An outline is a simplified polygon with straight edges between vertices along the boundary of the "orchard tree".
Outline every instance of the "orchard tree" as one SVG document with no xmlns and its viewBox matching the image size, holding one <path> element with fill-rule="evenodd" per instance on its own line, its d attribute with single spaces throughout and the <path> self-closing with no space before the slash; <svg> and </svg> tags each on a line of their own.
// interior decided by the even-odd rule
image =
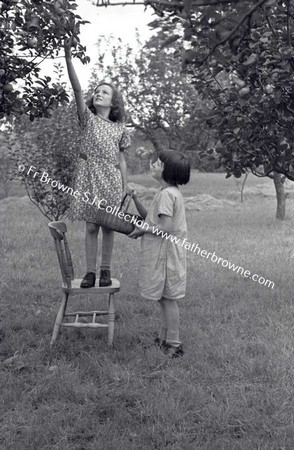
<svg viewBox="0 0 294 450">
<path fill-rule="evenodd" d="M 10 156 L 12 149 L 10 143 L 10 135 L 9 130 L 3 130 L 0 134 L 0 189 L 1 187 L 0 195 L 0 199 L 8 197 L 10 191 L 12 179 L 11 178 L 11 174 L 13 166 Z"/>
<path fill-rule="evenodd" d="M 276 1 L 270 0 L 255 2 L 247 1 L 203 7 L 196 15 L 193 7 L 188 5 L 181 11 L 176 11 L 173 19 L 183 27 L 183 40 L 187 42 L 189 47 L 183 53 L 183 66 L 193 78 L 193 83 L 198 93 L 213 100 L 214 105 L 208 118 L 208 124 L 216 132 L 218 140 L 215 156 L 226 170 L 228 176 L 233 175 L 239 177 L 248 170 L 258 176 L 270 176 L 274 181 L 277 197 L 277 210 L 276 217 L 282 219 L 285 215 L 285 197 L 283 184 L 286 177 L 294 181 L 294 58 L 292 16 L 293 8 L 290 1 Z M 230 83 L 223 82 L 229 76 Z"/>
<path fill-rule="evenodd" d="M 28 195 L 33 204 L 37 207 L 48 220 L 58 220 L 66 215 L 73 192 L 73 179 L 75 166 L 80 147 L 77 116 L 75 103 L 73 102 L 65 106 L 60 106 L 55 108 L 51 117 L 46 119 L 36 118 L 33 123 L 24 115 L 16 121 L 8 136 L 11 151 L 10 156 L 14 164 L 11 170 L 13 179 L 19 179 L 26 189 Z"/>
<path fill-rule="evenodd" d="M 294 9 L 292 0 L 244 0 L 240 1 L 222 0 L 185 0 L 181 1 L 153 0 L 144 3 L 151 6 L 159 17 L 150 25 L 166 32 L 166 45 L 176 42 L 181 46 L 182 64 L 183 70 L 191 75 L 193 84 L 201 97 L 214 101 L 214 105 L 208 117 L 208 124 L 215 133 L 218 142 L 215 151 L 209 149 L 209 158 L 216 157 L 221 165 L 227 170 L 227 176 L 239 177 L 248 170 L 258 176 L 269 176 L 274 177 L 278 200 L 277 217 L 283 218 L 285 209 L 283 191 L 283 181 L 285 176 L 294 182 L 294 76 L 293 19 Z"/>
<path fill-rule="evenodd" d="M 184 64 L 193 77 L 193 83 L 198 92 L 205 96 L 209 95 L 215 104 L 208 119 L 209 125 L 217 131 L 218 143 L 215 155 L 222 166 L 226 168 L 227 176 L 233 175 L 239 177 L 248 170 L 258 176 L 268 176 L 274 179 L 278 203 L 276 217 L 282 219 L 285 215 L 285 197 L 283 184 L 286 177 L 294 181 L 294 65 L 293 30 L 291 26 L 291 2 L 269 1 L 267 2 L 243 2 L 238 10 L 235 5 L 216 11 L 214 15 L 210 14 L 210 19 L 202 17 L 202 28 L 200 32 L 195 31 L 199 26 L 199 18 L 195 17 L 185 29 L 185 35 L 190 45 L 188 53 L 184 53 Z M 232 28 L 221 38 L 218 22 L 223 26 L 223 18 L 225 14 Z M 215 36 L 207 26 L 213 19 Z M 225 84 L 223 80 L 225 72 L 229 77 L 230 83 Z"/>
<path fill-rule="evenodd" d="M 73 0 L 56 0 L 52 1 L 32 0 L 1 0 L 0 6 L 0 119 L 13 115 L 18 116 L 24 113 L 33 121 L 35 117 L 48 117 L 50 113 L 57 105 L 66 103 L 69 99 L 64 87 L 56 83 L 52 83 L 49 76 L 40 76 L 40 64 L 44 59 L 56 57 L 63 46 L 64 38 L 73 35 L 76 48 L 72 53 L 84 63 L 88 63 L 89 59 L 85 54 L 86 48 L 81 45 L 79 40 L 80 26 L 86 23 L 75 12 L 77 5 Z"/>
</svg>

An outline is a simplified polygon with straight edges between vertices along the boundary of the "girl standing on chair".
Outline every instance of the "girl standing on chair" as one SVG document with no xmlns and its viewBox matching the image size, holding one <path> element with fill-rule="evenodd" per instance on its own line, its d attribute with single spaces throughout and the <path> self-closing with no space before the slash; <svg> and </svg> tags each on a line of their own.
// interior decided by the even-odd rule
<svg viewBox="0 0 294 450">
<path fill-rule="evenodd" d="M 86 274 L 81 283 L 81 287 L 88 288 L 95 286 L 96 276 L 96 268 L 98 237 L 99 228 L 97 216 L 99 209 L 99 200 L 103 200 L 103 205 L 120 206 L 122 196 L 127 186 L 127 171 L 124 150 L 130 146 L 130 138 L 125 125 L 126 116 L 121 95 L 114 86 L 108 83 L 102 82 L 97 86 L 89 102 L 85 102 L 79 81 L 72 63 L 71 53 L 72 39 L 65 40 L 65 57 L 69 77 L 74 93 L 77 106 L 79 122 L 81 127 L 81 152 L 79 156 L 75 176 L 75 190 L 81 194 L 77 197 L 73 197 L 69 213 L 69 217 L 75 220 L 86 220 L 86 228 L 85 244 L 86 250 Z M 111 285 L 110 267 L 114 241 L 114 231 L 102 227 L 102 261 L 101 259 L 99 286 L 107 286 Z"/>
<path fill-rule="evenodd" d="M 151 165 L 151 176 L 160 183 L 161 189 L 156 193 L 148 211 L 134 192 L 133 198 L 138 211 L 148 225 L 147 229 L 136 225 L 136 229 L 128 236 L 134 239 L 142 236 L 142 243 L 140 257 L 140 278 L 141 296 L 146 299 L 157 301 L 160 307 L 161 321 L 161 327 L 155 342 L 164 352 L 173 358 L 183 356 L 184 352 L 179 337 L 179 313 L 178 302 L 184 300 L 186 288 L 186 249 L 184 245 L 187 239 L 187 229 L 183 196 L 177 186 L 187 184 L 190 178 L 190 164 L 185 155 L 176 151 L 164 150 L 159 153 L 158 160 Z"/>
</svg>

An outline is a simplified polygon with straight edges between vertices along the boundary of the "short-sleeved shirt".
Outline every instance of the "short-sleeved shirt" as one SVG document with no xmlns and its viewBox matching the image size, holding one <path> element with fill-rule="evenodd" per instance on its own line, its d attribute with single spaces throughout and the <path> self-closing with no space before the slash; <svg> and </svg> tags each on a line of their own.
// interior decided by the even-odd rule
<svg viewBox="0 0 294 450">
<path fill-rule="evenodd" d="M 157 192 L 150 206 L 145 220 L 153 230 L 153 226 L 162 224 L 160 215 L 166 215 L 172 218 L 173 227 L 171 232 L 167 234 L 168 238 L 155 234 L 157 232 L 144 234 L 142 238 L 141 251 L 141 264 L 140 285 L 142 297 L 154 300 L 160 300 L 162 297 L 172 299 L 179 299 L 185 297 L 186 287 L 186 250 L 182 245 L 187 235 L 187 229 L 184 202 L 183 197 L 178 187 L 167 187 Z"/>
<path fill-rule="evenodd" d="M 72 219 L 84 220 L 95 223 L 97 214 L 99 210 L 99 200 L 105 200 L 103 206 L 109 205 L 113 206 L 120 205 L 122 194 L 122 181 L 121 172 L 119 166 L 119 152 L 129 147 L 131 142 L 129 134 L 124 123 L 120 122 L 113 122 L 94 114 L 87 108 L 83 117 L 80 122 L 81 126 L 81 146 L 75 175 L 74 190 L 79 192 L 79 196 L 72 197 L 71 205 L 69 215 Z"/>
</svg>

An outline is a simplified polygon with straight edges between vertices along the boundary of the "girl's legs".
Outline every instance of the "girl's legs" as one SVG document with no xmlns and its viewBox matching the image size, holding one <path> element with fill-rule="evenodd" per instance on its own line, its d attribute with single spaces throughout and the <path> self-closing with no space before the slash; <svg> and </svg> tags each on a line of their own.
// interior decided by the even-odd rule
<svg viewBox="0 0 294 450">
<path fill-rule="evenodd" d="M 102 227 L 102 234 L 103 232 L 102 239 L 102 252 L 101 269 L 106 269 L 110 270 L 111 260 L 113 250 L 114 242 L 114 232 L 111 230 L 107 228 Z"/>
<path fill-rule="evenodd" d="M 86 250 L 86 274 L 83 279 L 80 286 L 83 288 L 90 288 L 95 286 L 96 276 L 97 247 L 97 240 L 99 227 L 96 223 L 86 222 L 85 248 Z"/>
<path fill-rule="evenodd" d="M 114 242 L 114 232 L 107 228 L 102 227 L 102 234 L 103 232 L 102 241 L 102 252 L 101 267 L 100 265 L 101 270 L 100 275 L 99 286 L 103 287 L 104 286 L 108 286 L 112 284 L 111 279 L 110 268 Z"/>
<path fill-rule="evenodd" d="M 86 222 L 86 234 L 85 238 L 86 256 L 86 268 L 87 266 L 86 272 L 89 273 L 89 272 L 96 273 L 97 252 L 98 242 L 98 237 L 99 225 L 90 222 Z"/>
</svg>

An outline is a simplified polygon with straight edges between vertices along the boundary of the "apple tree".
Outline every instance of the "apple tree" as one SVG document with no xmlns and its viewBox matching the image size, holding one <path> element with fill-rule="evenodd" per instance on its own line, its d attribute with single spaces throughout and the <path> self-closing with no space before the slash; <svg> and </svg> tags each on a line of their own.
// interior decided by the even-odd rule
<svg viewBox="0 0 294 450">
<path fill-rule="evenodd" d="M 176 42 L 181 48 L 183 70 L 192 77 L 192 82 L 201 97 L 211 100 L 214 106 L 206 119 L 217 140 L 217 147 L 208 151 L 209 158 L 215 157 L 227 172 L 227 177 L 232 175 L 239 177 L 248 170 L 258 176 L 270 176 L 274 178 L 278 197 L 277 217 L 283 218 L 285 212 L 283 189 L 284 176 L 294 182 L 294 102 L 294 71 L 293 24 L 294 5 L 290 0 L 244 0 L 240 1 L 222 0 L 145 0 L 144 4 L 148 7 L 152 7 L 158 17 L 152 24 L 153 27 L 169 33 L 165 45 Z M 125 4 L 140 4 L 140 0 L 126 1 Z M 222 83 L 228 76 L 230 80 L 230 85 Z M 100 7 L 106 4 L 98 0 L 96 4 Z M 106 5 L 118 4 L 109 0 Z"/>
<path fill-rule="evenodd" d="M 77 5 L 73 0 L 56 0 L 52 1 L 30 0 L 1 0 L 0 5 L 0 119 L 10 116 L 28 115 L 32 121 L 37 117 L 48 117 L 50 113 L 57 105 L 66 103 L 69 99 L 64 87 L 52 82 L 50 76 L 41 76 L 39 64 L 45 59 L 57 57 L 63 45 L 64 37 L 73 36 L 76 48 L 73 54 L 86 64 L 90 59 L 85 55 L 86 48 L 82 46 L 79 40 L 80 26 L 86 23 L 75 12 Z"/>
<path fill-rule="evenodd" d="M 218 140 L 215 156 L 226 170 L 228 176 L 233 175 L 239 177 L 248 170 L 257 176 L 269 176 L 273 178 L 277 196 L 277 208 L 276 217 L 281 219 L 285 218 L 285 197 L 283 183 L 286 177 L 294 182 L 294 80 L 293 75 L 294 65 L 293 30 L 291 26 L 291 13 L 290 2 L 276 2 L 271 1 L 261 3 L 257 9 L 257 3 L 247 2 L 237 16 L 245 19 L 234 34 L 231 29 L 229 38 L 221 46 L 211 42 L 208 49 L 205 41 L 199 38 L 191 39 L 194 54 L 191 61 L 187 61 L 186 68 L 193 73 L 195 88 L 205 96 L 209 95 L 216 102 L 208 118 L 208 122 L 211 128 L 216 131 Z M 234 14 L 238 13 L 237 9 L 232 8 L 227 13 L 229 17 L 234 17 L 237 24 L 241 23 Z M 221 79 L 222 73 L 228 73 L 230 84 L 225 85 Z"/>
<path fill-rule="evenodd" d="M 278 201 L 277 217 L 283 218 L 285 214 L 285 197 L 283 193 L 283 181 L 285 176 L 294 182 L 294 61 L 293 2 L 277 0 L 241 1 L 233 2 L 196 0 L 179 2 L 157 2 L 157 12 L 159 17 L 153 24 L 154 28 L 164 29 L 169 32 L 168 46 L 171 40 L 175 40 L 181 47 L 183 71 L 191 76 L 193 85 L 203 99 L 209 99 L 214 103 L 207 115 L 207 124 L 214 133 L 217 143 L 214 150 L 204 151 L 203 156 L 215 157 L 226 171 L 228 177 L 232 175 L 238 177 L 250 170 L 255 176 L 270 176 L 274 178 Z"/>
<path fill-rule="evenodd" d="M 12 129 L 6 131 L 6 136 L 9 141 L 10 157 L 13 164 L 10 169 L 13 179 L 18 179 L 25 186 L 28 196 L 33 203 L 48 220 L 58 220 L 65 216 L 70 204 L 73 191 L 75 166 L 80 147 L 78 124 L 75 102 L 62 106 L 56 107 L 50 118 L 36 118 L 32 123 L 25 114 L 16 120 Z"/>
</svg>

